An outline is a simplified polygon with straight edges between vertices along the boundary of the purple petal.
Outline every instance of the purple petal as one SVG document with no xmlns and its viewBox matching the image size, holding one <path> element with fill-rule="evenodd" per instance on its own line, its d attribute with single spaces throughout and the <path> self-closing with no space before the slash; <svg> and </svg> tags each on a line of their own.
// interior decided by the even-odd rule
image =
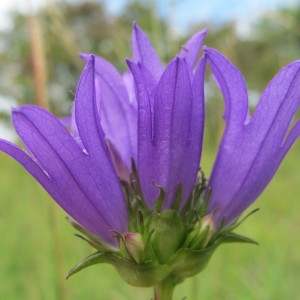
<svg viewBox="0 0 300 300">
<path fill-rule="evenodd" d="M 214 75 L 219 85 L 223 95 L 225 103 L 225 109 L 224 118 L 226 122 L 226 130 L 230 131 L 234 131 L 238 129 L 246 122 L 248 113 L 248 101 L 247 88 L 243 77 L 236 67 L 221 54 L 216 50 L 211 48 L 205 47 L 205 53 L 207 54 L 209 61 L 211 67 Z"/>
<path fill-rule="evenodd" d="M 141 62 L 147 69 L 151 71 L 153 76 L 157 82 L 161 76 L 163 72 L 163 67 L 160 59 L 156 52 L 152 46 L 148 38 L 144 32 L 140 29 L 135 22 L 133 26 L 132 39 L 132 44 L 133 60 L 136 62 Z"/>
<path fill-rule="evenodd" d="M 202 146 L 204 130 L 204 82 L 206 62 L 206 57 L 202 57 L 197 67 L 195 74 L 193 78 L 192 87 L 193 94 L 192 115 L 191 122 L 190 137 L 191 141 L 189 147 L 189 154 L 185 163 L 186 174 L 182 176 L 188 179 L 186 180 L 189 185 L 188 190 L 192 189 L 195 183 L 197 175 L 199 168 L 202 151 Z"/>
<path fill-rule="evenodd" d="M 102 190 L 102 201 L 97 200 L 102 207 L 105 214 L 110 220 L 110 224 L 114 224 L 120 226 L 124 229 L 127 223 L 126 213 L 125 215 L 126 208 L 124 199 L 120 184 L 111 161 L 105 147 L 103 136 L 103 132 L 100 123 L 97 107 L 95 91 L 94 70 L 94 58 L 93 55 L 87 64 L 79 82 L 76 94 L 75 106 L 77 127 L 83 143 L 88 152 L 92 162 L 93 170 L 95 170 L 95 174 L 93 175 L 96 186 L 93 188 Z"/>
<path fill-rule="evenodd" d="M 195 150 L 195 143 L 191 125 L 194 116 L 192 111 L 193 107 L 193 92 L 187 67 L 184 61 L 179 58 L 175 58 L 167 67 L 158 84 L 152 112 L 151 101 L 147 87 L 141 71 L 134 63 L 129 64 L 131 70 L 136 81 L 138 100 L 139 113 L 138 156 L 138 168 L 143 192 L 149 206 L 152 207 L 158 196 L 159 190 L 153 186 L 153 182 L 158 185 L 163 187 L 166 192 L 166 198 L 164 204 L 165 208 L 170 207 L 174 200 L 176 191 L 178 184 L 182 183 L 184 192 L 184 201 L 187 199 L 195 182 L 198 169 L 199 169 L 199 149 Z M 203 129 L 201 122 L 201 114 L 203 119 L 203 109 L 196 114 L 200 116 L 198 133 L 195 136 L 199 137 Z M 200 79 L 204 72 L 204 64 L 202 64 L 197 78 Z M 194 88 L 198 101 L 201 96 L 201 89 L 198 91 Z M 198 140 L 198 146 L 201 150 L 201 140 Z M 202 107 L 202 104 L 195 104 L 196 108 Z M 195 158 L 191 162 L 191 157 Z M 192 162 L 192 166 L 188 163 Z"/>
<path fill-rule="evenodd" d="M 130 182 L 130 172 L 125 164 L 118 151 L 110 141 L 106 139 L 105 142 L 107 149 L 113 164 L 115 170 L 120 180 L 127 181 L 125 182 Z"/>
<path fill-rule="evenodd" d="M 245 131 L 245 136 L 249 142 L 248 146 L 253 154 L 253 162 L 246 175 L 243 187 L 235 196 L 239 199 L 244 199 L 235 206 L 231 208 L 228 213 L 236 217 L 258 197 L 273 177 L 281 162 L 300 133 L 299 122 L 297 122 L 288 135 L 289 127 L 300 105 L 300 60 L 287 66 L 282 69 L 269 84 L 262 95 L 259 103 L 251 121 Z M 255 145 L 252 141 L 256 141 Z"/>
<path fill-rule="evenodd" d="M 137 108 L 137 103 L 135 95 L 135 83 L 133 78 L 131 72 L 127 70 L 122 75 L 123 81 L 128 94 L 129 102 L 136 106 Z"/>
<path fill-rule="evenodd" d="M 98 106 L 100 110 L 100 114 L 101 124 L 106 138 L 110 140 L 113 145 L 117 149 L 126 164 L 129 168 L 131 163 L 130 159 L 132 158 L 136 159 L 137 129 L 137 106 L 136 102 L 129 99 L 127 90 L 122 77 L 112 65 L 101 57 L 95 56 L 95 65 L 97 97 Z M 86 54 L 79 55 L 87 62 L 90 56 Z"/>
<path fill-rule="evenodd" d="M 271 179 L 278 168 L 282 160 L 300 132 L 300 127 L 297 123 L 285 140 L 290 124 L 299 106 L 300 100 L 300 62 L 295 62 L 283 68 L 270 83 L 263 94 L 252 118 L 248 123 L 244 125 L 247 108 L 247 96 L 245 92 L 245 85 L 239 71 L 223 56 L 213 49 L 207 49 L 206 54 L 223 93 L 226 107 L 226 127 L 213 170 L 209 184 L 213 191 L 209 206 L 210 211 L 216 210 L 216 215 L 219 223 L 224 216 L 227 224 L 236 218 L 259 196 Z"/>
<path fill-rule="evenodd" d="M 179 57 L 185 59 L 189 69 L 192 71 L 195 65 L 201 49 L 208 30 L 207 29 L 203 29 L 195 34 L 183 45 L 181 50 L 179 54 L 178 55 Z"/>
<path fill-rule="evenodd" d="M 77 182 L 71 178 L 70 173 L 68 173 L 63 165 L 63 162 L 60 162 L 58 158 L 53 155 L 53 153 L 49 153 L 49 158 L 54 159 L 53 166 L 55 163 L 55 170 L 47 165 L 45 170 L 44 166 L 40 166 L 22 150 L 14 145 L 4 140 L 0 140 L 0 150 L 6 153 L 12 157 L 22 165 L 44 188 L 57 203 L 70 215 L 78 222 L 90 231 L 96 234 L 111 243 L 114 243 L 111 237 L 111 233 L 109 231 L 111 228 L 96 210 L 93 205 L 86 196 L 83 190 L 79 187 Z"/>
<path fill-rule="evenodd" d="M 71 128 L 71 117 L 69 116 L 65 116 L 67 117 L 63 117 L 59 118 L 62 124 L 67 128 Z"/>
<path fill-rule="evenodd" d="M 135 81 L 136 85 L 138 104 L 138 161 L 137 161 L 139 172 L 140 177 L 143 170 L 145 174 L 144 177 L 147 177 L 147 172 L 151 172 L 148 168 L 151 162 L 151 158 L 148 154 L 151 147 L 152 133 L 153 129 L 152 122 L 152 108 L 150 96 L 141 71 L 139 67 L 136 63 L 127 60 L 127 63 L 131 71 Z M 152 180 L 147 185 L 147 178 L 143 178 L 143 192 L 149 207 L 153 205 L 153 202 L 149 202 L 149 196 L 151 188 Z"/>
<path fill-rule="evenodd" d="M 14 124 L 17 132 L 23 141 L 25 146 L 37 161 L 38 165 L 19 149 L 4 141 L 0 142 L 0 148 L 20 162 L 43 186 L 49 193 L 72 217 L 89 230 L 112 243 L 111 229 L 123 232 L 127 230 L 127 216 L 125 202 L 117 176 L 104 146 L 99 123 L 94 94 L 94 78 L 93 59 L 91 59 L 84 71 L 80 79 L 76 95 L 76 119 L 79 132 L 88 154 L 83 152 L 76 142 L 63 126 L 59 120 L 43 109 L 32 106 L 24 106 L 14 111 L 13 116 Z M 46 175 L 42 176 L 42 172 L 37 170 L 39 165 Z"/>
</svg>

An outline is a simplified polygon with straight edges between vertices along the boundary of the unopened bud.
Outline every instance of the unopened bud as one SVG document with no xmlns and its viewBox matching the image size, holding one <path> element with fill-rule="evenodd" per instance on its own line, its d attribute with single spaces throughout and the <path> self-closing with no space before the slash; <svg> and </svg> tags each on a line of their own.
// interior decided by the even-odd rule
<svg viewBox="0 0 300 300">
<path fill-rule="evenodd" d="M 195 223 L 194 228 L 189 234 L 189 235 L 185 243 L 185 245 L 192 249 L 201 249 L 206 247 L 215 231 L 215 224 L 213 216 L 211 214 L 205 216 Z"/>
<path fill-rule="evenodd" d="M 143 239 L 141 234 L 136 232 L 128 232 L 124 233 L 118 237 L 120 249 L 124 256 L 135 261 L 135 262 L 139 264 L 143 259 L 145 246 L 143 242 Z"/>
<path fill-rule="evenodd" d="M 209 242 L 215 231 L 215 222 L 213 217 L 214 216 L 210 214 L 205 216 L 201 219 L 201 227 L 200 232 L 207 232 L 207 233 L 204 240 L 203 241 L 202 245 L 201 245 L 203 248 L 206 247 Z"/>
</svg>

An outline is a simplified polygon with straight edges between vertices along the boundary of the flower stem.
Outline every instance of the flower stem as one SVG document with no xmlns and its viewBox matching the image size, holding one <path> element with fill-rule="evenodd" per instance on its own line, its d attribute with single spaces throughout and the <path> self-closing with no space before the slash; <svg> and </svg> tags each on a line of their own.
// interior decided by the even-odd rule
<svg viewBox="0 0 300 300">
<path fill-rule="evenodd" d="M 173 277 L 167 277 L 167 278 L 155 286 L 154 287 L 154 300 L 171 300 L 173 299 L 173 295 L 174 289 L 177 283 L 176 282 Z"/>
</svg>

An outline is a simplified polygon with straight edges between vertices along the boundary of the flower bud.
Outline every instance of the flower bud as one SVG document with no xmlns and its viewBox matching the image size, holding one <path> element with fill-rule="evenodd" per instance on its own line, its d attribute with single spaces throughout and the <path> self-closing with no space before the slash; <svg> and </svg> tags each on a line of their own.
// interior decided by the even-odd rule
<svg viewBox="0 0 300 300">
<path fill-rule="evenodd" d="M 199 221 L 195 223 L 194 228 L 189 234 L 186 240 L 185 245 L 192 249 L 201 249 L 206 247 L 215 231 L 215 224 L 213 216 L 209 214 L 200 219 Z"/>
<path fill-rule="evenodd" d="M 120 250 L 124 257 L 127 258 L 134 260 L 138 264 L 142 262 L 144 255 L 145 246 L 143 242 L 143 239 L 141 234 L 137 232 L 127 232 L 119 236 L 118 235 L 119 246 Z"/>
</svg>

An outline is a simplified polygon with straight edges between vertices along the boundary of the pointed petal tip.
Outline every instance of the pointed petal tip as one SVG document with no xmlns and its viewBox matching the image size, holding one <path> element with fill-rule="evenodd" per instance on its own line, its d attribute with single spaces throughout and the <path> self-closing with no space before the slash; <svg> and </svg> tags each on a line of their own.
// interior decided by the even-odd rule
<svg viewBox="0 0 300 300">
<path fill-rule="evenodd" d="M 26 116 L 28 112 L 29 114 L 31 110 L 32 111 L 35 111 L 33 110 L 40 111 L 44 110 L 44 109 L 35 105 L 21 105 L 21 106 L 14 108 L 12 108 L 12 116 L 13 124 L 17 116 L 18 115 L 22 114 Z"/>
<path fill-rule="evenodd" d="M 214 51 L 212 50 L 216 50 L 208 46 L 204 45 L 203 48 L 204 53 L 207 54 L 205 53 L 210 53 Z"/>
<path fill-rule="evenodd" d="M 206 36 L 208 32 L 208 28 L 205 28 L 201 30 L 196 33 L 195 36 L 202 36 L 203 34 L 204 38 Z"/>
<path fill-rule="evenodd" d="M 133 27 L 132 25 L 133 31 L 143 31 L 138 25 L 137 21 L 135 19 L 133 22 Z"/>
<path fill-rule="evenodd" d="M 137 63 L 130 59 L 126 58 L 125 60 L 128 67 L 131 72 L 132 72 L 132 68 L 139 67 L 139 63 Z"/>
<path fill-rule="evenodd" d="M 169 65 L 174 64 L 178 65 L 182 65 L 187 66 L 186 60 L 185 59 L 180 57 L 181 56 L 176 55 L 170 62 Z"/>
<path fill-rule="evenodd" d="M 21 111 L 22 107 L 23 106 L 21 106 L 14 108 L 13 106 L 12 110 L 12 115 Z"/>
<path fill-rule="evenodd" d="M 125 61 L 127 65 L 135 64 L 134 61 L 128 58 L 126 58 Z"/>
<path fill-rule="evenodd" d="M 86 53 L 80 52 L 79 51 L 78 56 L 88 64 L 91 60 L 95 61 L 95 55 L 91 53 Z"/>
<path fill-rule="evenodd" d="M 88 64 L 89 65 L 94 65 L 95 63 L 95 55 L 93 54 L 89 54 L 88 59 L 87 65 Z"/>
<path fill-rule="evenodd" d="M 230 61 L 226 58 L 224 54 L 223 54 L 215 48 L 209 47 L 205 45 L 206 46 L 203 46 L 204 55 L 206 55 L 206 56 L 209 60 L 220 59 L 224 60 L 231 65 L 233 65 L 236 69 L 236 66 Z"/>
<path fill-rule="evenodd" d="M 78 55 L 79 57 L 83 59 L 89 55 L 88 53 L 79 52 Z"/>
</svg>

